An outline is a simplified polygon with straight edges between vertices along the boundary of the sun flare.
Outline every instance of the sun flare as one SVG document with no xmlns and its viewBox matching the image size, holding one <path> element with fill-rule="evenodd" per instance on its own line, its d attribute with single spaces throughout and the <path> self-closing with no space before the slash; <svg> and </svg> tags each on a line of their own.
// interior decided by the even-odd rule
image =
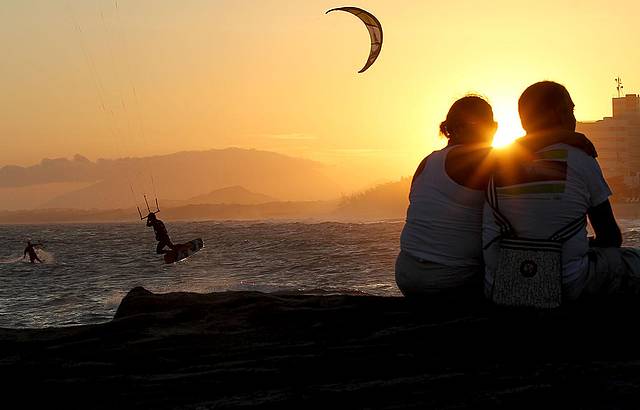
<svg viewBox="0 0 640 410">
<path fill-rule="evenodd" d="M 495 120 L 498 124 L 498 128 L 492 144 L 495 148 L 505 147 L 518 138 L 524 135 L 525 131 L 523 129 L 515 106 L 512 108 L 508 108 L 509 106 L 505 104 L 499 104 L 493 106 Z"/>
</svg>

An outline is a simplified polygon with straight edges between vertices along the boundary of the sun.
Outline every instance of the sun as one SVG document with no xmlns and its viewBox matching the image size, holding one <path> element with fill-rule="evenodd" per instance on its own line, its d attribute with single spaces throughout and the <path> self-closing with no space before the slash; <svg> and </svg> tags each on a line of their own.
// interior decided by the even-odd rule
<svg viewBox="0 0 640 410">
<path fill-rule="evenodd" d="M 498 128 L 492 144 L 496 148 L 505 147 L 521 136 L 525 135 L 525 132 L 522 127 L 515 105 L 511 107 L 507 104 L 493 104 L 494 118 L 498 124 Z"/>
</svg>

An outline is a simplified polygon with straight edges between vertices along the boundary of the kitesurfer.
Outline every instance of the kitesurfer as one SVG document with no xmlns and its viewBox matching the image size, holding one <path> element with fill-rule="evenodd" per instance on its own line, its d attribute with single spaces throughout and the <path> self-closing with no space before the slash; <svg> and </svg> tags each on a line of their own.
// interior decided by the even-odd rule
<svg viewBox="0 0 640 410">
<path fill-rule="evenodd" d="M 156 217 L 155 213 L 150 212 L 147 217 L 147 221 L 146 225 L 149 227 L 153 227 L 155 234 L 156 239 L 158 243 L 156 250 L 157 254 L 163 254 L 169 252 L 164 248 L 168 246 L 171 250 L 175 249 L 175 246 L 172 242 L 169 236 L 166 228 L 163 222 Z"/>
<path fill-rule="evenodd" d="M 38 261 L 39 263 L 43 263 L 43 261 L 39 259 L 39 258 L 35 250 L 36 245 L 37 246 L 42 246 L 42 244 L 32 244 L 28 239 L 26 248 L 24 249 L 23 258 L 24 259 L 28 253 L 31 263 L 35 263 L 35 261 Z"/>
</svg>

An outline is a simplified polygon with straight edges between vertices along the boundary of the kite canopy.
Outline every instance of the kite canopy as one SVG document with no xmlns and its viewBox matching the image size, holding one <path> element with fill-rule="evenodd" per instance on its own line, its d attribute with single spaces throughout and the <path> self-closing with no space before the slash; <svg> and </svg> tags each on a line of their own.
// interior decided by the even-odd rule
<svg viewBox="0 0 640 410">
<path fill-rule="evenodd" d="M 363 68 L 358 73 L 362 73 L 368 69 L 376 60 L 381 51 L 383 39 L 383 32 L 381 24 L 375 16 L 365 10 L 355 7 L 341 7 L 328 10 L 325 14 L 336 10 L 348 12 L 358 17 L 365 25 L 369 33 L 371 40 L 371 47 L 369 56 L 367 61 Z"/>
</svg>

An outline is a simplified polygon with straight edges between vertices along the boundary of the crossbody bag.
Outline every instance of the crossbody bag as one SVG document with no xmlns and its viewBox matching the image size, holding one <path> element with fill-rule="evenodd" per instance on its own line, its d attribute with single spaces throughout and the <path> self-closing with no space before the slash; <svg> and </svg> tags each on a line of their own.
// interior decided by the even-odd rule
<svg viewBox="0 0 640 410">
<path fill-rule="evenodd" d="M 499 305 L 542 308 L 555 308 L 560 306 L 562 301 L 562 249 L 564 242 L 579 233 L 586 224 L 586 215 L 581 216 L 553 234 L 547 239 L 537 239 L 518 237 L 513 227 L 506 217 L 500 212 L 495 184 L 491 177 L 487 191 L 487 201 L 493 210 L 493 214 L 500 231 L 500 236 L 496 239 L 499 243 L 498 260 L 491 295 L 493 302 Z"/>
</svg>

